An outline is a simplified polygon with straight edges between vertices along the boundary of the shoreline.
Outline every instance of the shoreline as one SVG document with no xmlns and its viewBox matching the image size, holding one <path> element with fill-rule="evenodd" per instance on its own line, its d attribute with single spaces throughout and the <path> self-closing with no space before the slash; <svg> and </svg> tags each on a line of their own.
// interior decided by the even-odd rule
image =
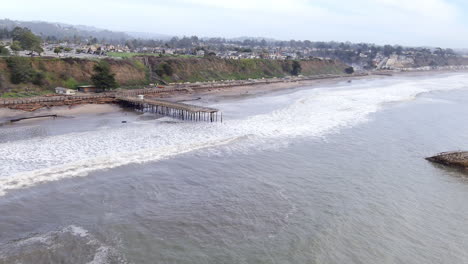
<svg viewBox="0 0 468 264">
<path fill-rule="evenodd" d="M 323 85 L 331 85 L 356 80 L 386 78 L 405 76 L 410 77 L 428 76 L 434 74 L 467 73 L 468 70 L 430 70 L 432 71 L 389 72 L 371 73 L 345 76 L 309 77 L 305 77 L 308 79 L 290 79 L 287 81 L 268 82 L 266 79 L 264 83 L 250 83 L 226 86 L 202 87 L 184 87 L 167 91 L 159 91 L 154 95 L 147 95 L 148 98 L 158 98 L 173 102 L 188 102 L 186 103 L 201 101 L 209 104 L 220 100 L 244 98 L 248 96 L 256 96 L 303 87 L 310 87 L 312 88 Z M 99 102 L 101 103 L 86 103 L 58 105 L 49 104 L 34 111 L 27 111 L 5 107 L 0 107 L 0 121 L 5 121 L 8 119 L 22 117 L 31 117 L 39 114 L 60 112 L 61 115 L 99 114 L 105 112 L 115 112 L 116 107 L 96 107 L 100 105 L 105 106 L 113 106 L 113 103 Z M 20 98 L 24 100 L 29 98 Z M 132 93 L 132 90 L 127 91 Z"/>
<path fill-rule="evenodd" d="M 312 88 L 323 85 L 333 85 L 342 82 L 357 80 L 367 80 L 383 78 L 402 77 L 412 77 L 429 76 L 433 74 L 468 73 L 468 70 L 433 70 L 429 71 L 397 72 L 373 73 L 371 72 L 366 75 L 358 75 L 342 76 L 331 78 L 325 78 L 304 80 L 300 80 L 292 82 L 288 82 L 270 83 L 250 85 L 242 85 L 230 87 L 204 88 L 195 89 L 191 92 L 176 91 L 171 94 L 162 94 L 161 98 L 172 101 L 183 102 L 190 102 L 199 101 L 204 99 L 211 102 L 221 99 L 233 98 L 234 99 L 249 96 L 256 96 L 281 91 L 285 91 L 302 87 L 310 87 Z"/>
</svg>

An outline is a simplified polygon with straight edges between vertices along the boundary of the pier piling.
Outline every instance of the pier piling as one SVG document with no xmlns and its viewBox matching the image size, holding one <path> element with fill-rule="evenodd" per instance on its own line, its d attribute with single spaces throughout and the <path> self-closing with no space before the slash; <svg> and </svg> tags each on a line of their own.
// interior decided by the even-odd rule
<svg viewBox="0 0 468 264">
<path fill-rule="evenodd" d="M 199 121 L 218 122 L 217 114 L 219 111 L 218 109 L 200 106 L 168 101 L 157 99 L 143 99 L 131 97 L 117 97 L 116 99 L 123 104 L 129 106 L 133 107 L 143 112 L 150 112 L 173 117 L 188 121 Z"/>
</svg>

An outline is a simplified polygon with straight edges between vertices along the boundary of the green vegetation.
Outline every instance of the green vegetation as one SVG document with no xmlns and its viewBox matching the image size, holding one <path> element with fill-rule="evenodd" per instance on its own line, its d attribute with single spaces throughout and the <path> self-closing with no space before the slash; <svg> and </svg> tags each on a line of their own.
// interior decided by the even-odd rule
<svg viewBox="0 0 468 264">
<path fill-rule="evenodd" d="M 35 77 L 36 73 L 36 72 L 32 67 L 31 61 L 29 59 L 20 57 L 11 57 L 7 59 L 7 65 L 10 70 L 11 76 L 10 74 L 10 79 L 13 84 L 28 83 L 32 82 Z"/>
<path fill-rule="evenodd" d="M 0 56 L 9 56 L 10 54 L 9 50 L 3 46 L 0 45 Z"/>
<path fill-rule="evenodd" d="M 352 67 L 349 67 L 345 68 L 345 73 L 349 74 L 353 74 L 354 72 L 354 68 Z"/>
<path fill-rule="evenodd" d="M 92 82 L 97 88 L 101 88 L 106 90 L 110 89 L 114 89 L 118 87 L 118 85 L 115 79 L 115 74 L 111 73 L 110 68 L 110 64 L 105 61 L 101 61 L 93 67 L 93 69 L 95 73 L 91 78 Z"/>
<path fill-rule="evenodd" d="M 53 93 L 49 90 L 33 90 L 29 91 L 19 90 L 12 90 L 14 91 L 7 92 L 0 95 L 0 98 L 18 98 L 27 97 L 40 96 Z"/>
<path fill-rule="evenodd" d="M 57 54 L 57 55 L 62 52 L 63 48 L 64 47 L 55 47 L 53 51 L 53 52 Z"/>
<path fill-rule="evenodd" d="M 14 52 L 17 52 L 23 50 L 21 46 L 19 41 L 13 41 L 13 42 L 10 47 Z"/>
<path fill-rule="evenodd" d="M 159 64 L 157 69 L 155 71 L 157 75 L 164 78 L 165 77 L 169 77 L 173 75 L 174 71 L 172 67 L 169 63 L 165 62 L 160 64 Z"/>
<path fill-rule="evenodd" d="M 31 94 L 31 88 L 34 92 L 49 91 L 58 86 L 73 88 L 82 84 L 92 83 L 99 87 L 106 89 L 113 89 L 119 85 L 123 88 L 141 86 L 149 83 L 149 68 L 153 70 L 153 78 L 157 74 L 159 78 L 169 83 L 174 82 L 197 82 L 227 80 L 240 80 L 290 76 L 295 73 L 310 76 L 322 74 L 343 74 L 348 66 L 333 61 L 319 60 L 302 60 L 298 61 L 284 60 L 252 59 L 241 59 L 237 60 L 208 57 L 202 58 L 166 57 L 148 57 L 147 60 L 151 67 L 147 67 L 141 58 L 110 60 L 95 60 L 72 58 L 51 58 L 9 57 L 0 59 L 0 87 L 0 95 L 9 96 Z M 157 78 L 150 81 L 156 82 Z"/>
<path fill-rule="evenodd" d="M 299 61 L 293 61 L 292 66 L 291 74 L 295 76 L 299 75 L 301 72 L 302 68 Z"/>
<path fill-rule="evenodd" d="M 45 75 L 43 72 L 35 72 L 31 81 L 34 84 L 40 86 L 42 86 L 46 84 Z"/>
<path fill-rule="evenodd" d="M 15 27 L 12 32 L 12 37 L 13 41 L 17 41 L 15 49 L 26 50 L 31 51 L 31 55 L 34 51 L 40 55 L 43 51 L 42 47 L 41 46 L 42 41 L 41 38 L 35 35 L 28 29 L 27 28 Z"/>
<path fill-rule="evenodd" d="M 80 84 L 72 77 L 70 77 L 65 81 L 63 82 L 63 86 L 67 88 L 74 89 Z"/>
<path fill-rule="evenodd" d="M 166 82 L 197 82 L 217 80 L 238 80 L 280 77 L 303 74 L 309 76 L 321 74 L 343 74 L 345 65 L 329 61 L 298 61 L 258 59 L 241 59 L 237 60 L 213 58 L 207 57 L 202 59 L 163 58 L 150 60 L 156 74 Z"/>
</svg>

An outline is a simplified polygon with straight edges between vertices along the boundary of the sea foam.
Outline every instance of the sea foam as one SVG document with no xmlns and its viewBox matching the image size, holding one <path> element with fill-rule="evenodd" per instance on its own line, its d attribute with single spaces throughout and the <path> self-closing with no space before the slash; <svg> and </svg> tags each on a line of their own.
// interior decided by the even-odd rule
<svg viewBox="0 0 468 264">
<path fill-rule="evenodd" d="M 421 80 L 411 79 L 400 79 L 364 81 L 351 85 L 344 85 L 333 88 L 323 88 L 299 90 L 288 94 L 275 95 L 251 99 L 247 104 L 254 104 L 257 109 L 264 104 L 266 108 L 274 110 L 232 119 L 225 119 L 225 123 L 171 123 L 156 121 L 143 121 L 119 128 L 105 129 L 0 143 L 0 195 L 4 195 L 10 190 L 25 188 L 41 183 L 73 177 L 85 176 L 96 170 L 112 168 L 126 164 L 156 161 L 192 151 L 230 144 L 232 150 L 247 145 L 235 143 L 248 137 L 248 145 L 257 149 L 275 142 L 283 142 L 295 137 L 320 137 L 337 132 L 342 128 L 355 126 L 368 120 L 370 115 L 382 109 L 388 103 L 413 100 L 419 95 L 428 92 L 467 88 L 468 75 L 458 75 L 433 77 Z M 246 102 L 224 104 L 225 108 L 234 111 L 243 112 Z M 223 104 L 215 105 L 223 110 Z M 229 112 L 224 113 L 229 116 Z"/>
</svg>

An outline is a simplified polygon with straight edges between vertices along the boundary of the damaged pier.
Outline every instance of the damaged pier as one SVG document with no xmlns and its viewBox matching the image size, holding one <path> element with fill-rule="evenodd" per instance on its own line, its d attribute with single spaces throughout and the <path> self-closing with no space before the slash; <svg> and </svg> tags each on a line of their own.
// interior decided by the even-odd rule
<svg viewBox="0 0 468 264">
<path fill-rule="evenodd" d="M 147 99 L 132 97 L 115 97 L 119 102 L 124 105 L 130 106 L 145 112 L 157 113 L 163 115 L 170 116 L 184 120 L 193 121 L 222 122 L 222 113 L 218 116 L 219 111 L 218 109 L 200 106 L 162 100 L 156 99 Z"/>
</svg>

